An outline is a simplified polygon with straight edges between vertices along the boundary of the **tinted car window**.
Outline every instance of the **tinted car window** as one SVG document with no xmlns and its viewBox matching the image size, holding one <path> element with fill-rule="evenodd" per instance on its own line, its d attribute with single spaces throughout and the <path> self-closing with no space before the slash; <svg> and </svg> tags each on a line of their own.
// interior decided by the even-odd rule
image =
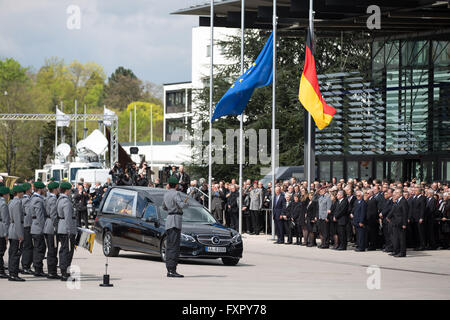
<svg viewBox="0 0 450 320">
<path fill-rule="evenodd" d="M 151 204 L 148 204 L 148 205 L 143 216 L 144 220 L 145 219 L 151 218 L 149 217 L 157 218 L 157 211 L 155 206 Z"/>
<path fill-rule="evenodd" d="M 108 198 L 105 203 L 103 211 L 105 213 L 123 214 L 127 215 L 136 216 L 136 203 L 137 193 L 129 190 L 113 189 L 109 194 Z"/>
<path fill-rule="evenodd" d="M 190 207 L 183 209 L 182 221 L 188 223 L 209 223 L 213 224 L 217 222 L 215 219 L 207 210 L 200 206 L 192 206 L 194 207 Z M 168 213 L 167 211 L 162 208 L 162 206 L 159 206 L 160 213 L 162 220 L 166 220 Z"/>
</svg>

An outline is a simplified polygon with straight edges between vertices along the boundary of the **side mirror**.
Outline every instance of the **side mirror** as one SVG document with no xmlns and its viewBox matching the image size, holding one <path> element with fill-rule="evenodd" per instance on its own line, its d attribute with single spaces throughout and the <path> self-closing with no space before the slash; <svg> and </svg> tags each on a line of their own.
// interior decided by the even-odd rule
<svg viewBox="0 0 450 320">
<path fill-rule="evenodd" d="M 158 221 L 156 217 L 152 216 L 148 217 L 142 219 L 146 222 L 152 222 L 156 223 Z"/>
</svg>

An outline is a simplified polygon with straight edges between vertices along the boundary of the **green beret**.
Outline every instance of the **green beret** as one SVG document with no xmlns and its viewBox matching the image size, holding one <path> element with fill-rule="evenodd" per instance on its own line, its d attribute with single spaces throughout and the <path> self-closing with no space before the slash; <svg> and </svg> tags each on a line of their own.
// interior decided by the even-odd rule
<svg viewBox="0 0 450 320">
<path fill-rule="evenodd" d="M 0 182 L 0 187 L 2 187 L 6 185 L 2 182 Z"/>
<path fill-rule="evenodd" d="M 60 186 L 61 189 L 70 190 L 72 189 L 72 185 L 68 182 L 65 181 L 61 183 Z"/>
<path fill-rule="evenodd" d="M 10 189 L 10 196 L 13 197 L 14 196 L 13 191 L 14 190 Z"/>
<path fill-rule="evenodd" d="M 179 182 L 177 178 L 173 176 L 172 176 L 168 179 L 168 183 L 171 184 L 178 184 Z"/>
<path fill-rule="evenodd" d="M 31 188 L 31 184 L 27 182 L 26 182 L 22 184 L 23 191 L 21 192 L 24 192 L 30 189 Z"/>
<path fill-rule="evenodd" d="M 25 191 L 22 185 L 15 185 L 12 190 L 15 193 L 21 193 Z"/>
<path fill-rule="evenodd" d="M 55 189 L 59 187 L 59 184 L 56 182 L 52 182 L 48 184 L 48 189 L 51 190 Z"/>
<path fill-rule="evenodd" d="M 52 178 L 51 176 L 50 181 L 55 181 L 56 180 L 53 176 Z"/>
<path fill-rule="evenodd" d="M 10 194 L 8 193 L 10 193 L 10 189 L 8 187 L 2 186 L 0 188 L 0 195 Z"/>
<path fill-rule="evenodd" d="M 36 181 L 34 184 L 34 188 L 37 189 L 43 189 L 45 188 L 45 184 L 40 181 Z"/>
</svg>

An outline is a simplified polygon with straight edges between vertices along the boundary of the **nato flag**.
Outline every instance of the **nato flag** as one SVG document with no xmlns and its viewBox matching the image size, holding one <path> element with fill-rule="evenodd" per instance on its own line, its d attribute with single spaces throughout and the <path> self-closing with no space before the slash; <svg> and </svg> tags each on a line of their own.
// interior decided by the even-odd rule
<svg viewBox="0 0 450 320">
<path fill-rule="evenodd" d="M 241 76 L 234 83 L 217 104 L 212 117 L 211 121 L 226 115 L 241 115 L 246 106 L 255 88 L 259 87 L 266 86 L 272 83 L 273 69 L 273 35 L 271 34 L 263 49 L 251 67 Z"/>
</svg>

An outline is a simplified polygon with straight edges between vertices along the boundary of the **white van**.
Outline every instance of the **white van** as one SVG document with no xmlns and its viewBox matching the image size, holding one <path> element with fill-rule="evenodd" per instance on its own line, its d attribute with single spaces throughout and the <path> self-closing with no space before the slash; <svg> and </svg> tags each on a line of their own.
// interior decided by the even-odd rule
<svg viewBox="0 0 450 320">
<path fill-rule="evenodd" d="M 110 169 L 80 169 L 76 172 L 76 176 L 75 181 L 76 183 L 80 182 L 81 178 L 83 178 L 85 182 L 89 183 L 93 185 L 97 182 L 100 182 L 102 185 L 106 183 L 107 179 L 108 178 L 112 178 L 110 174 L 109 173 Z"/>
</svg>

